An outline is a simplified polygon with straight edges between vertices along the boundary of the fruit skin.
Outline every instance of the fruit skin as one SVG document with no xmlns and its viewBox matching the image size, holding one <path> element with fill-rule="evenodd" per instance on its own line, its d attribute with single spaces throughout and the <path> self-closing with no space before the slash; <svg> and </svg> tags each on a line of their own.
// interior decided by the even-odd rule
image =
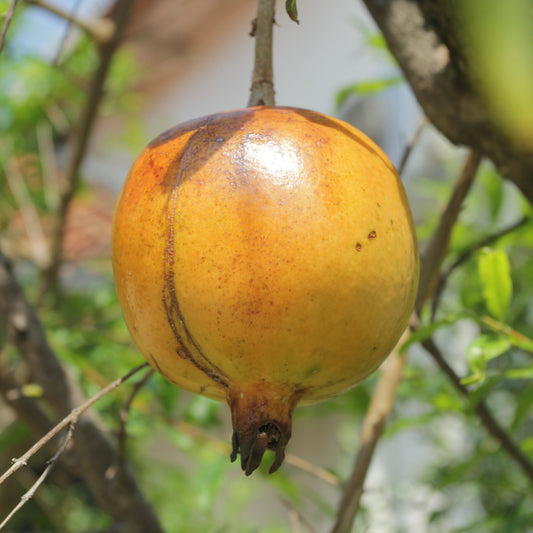
<svg viewBox="0 0 533 533">
<path fill-rule="evenodd" d="M 344 392 L 370 375 L 391 351 L 406 326 L 414 304 L 418 279 L 418 250 L 411 212 L 400 180 L 392 164 L 377 145 L 350 124 L 312 111 L 294 108 L 260 106 L 202 117 L 170 129 L 151 142 L 134 163 L 119 197 L 113 225 L 113 263 L 116 286 L 124 317 L 133 339 L 149 363 L 174 384 L 193 392 L 229 402 L 234 429 L 232 460 L 240 453 L 242 467 L 248 475 L 258 466 L 266 447 L 277 451 L 271 472 L 280 466 L 291 430 L 291 416 L 296 404 L 312 403 Z"/>
</svg>

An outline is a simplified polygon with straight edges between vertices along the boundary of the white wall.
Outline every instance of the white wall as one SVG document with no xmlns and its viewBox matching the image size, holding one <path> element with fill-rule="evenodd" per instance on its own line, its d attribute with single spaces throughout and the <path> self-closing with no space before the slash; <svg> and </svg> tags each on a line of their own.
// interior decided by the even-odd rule
<svg viewBox="0 0 533 533">
<path fill-rule="evenodd" d="M 385 54 L 367 46 L 365 32 L 372 33 L 375 27 L 361 2 L 354 0 L 306 0 L 299 2 L 299 25 L 291 21 L 284 11 L 284 2 L 278 1 L 274 39 L 274 76 L 277 104 L 308 108 L 330 114 L 338 114 L 335 109 L 335 96 L 340 89 L 357 81 L 380 79 L 398 73 L 396 67 L 386 58 Z M 143 124 L 146 144 L 159 133 L 180 122 L 215 112 L 247 106 L 253 64 L 254 40 L 248 35 L 256 8 L 256 0 L 244 0 L 240 4 L 230 3 L 231 8 L 199 34 L 187 49 L 186 69 L 180 61 L 180 71 L 175 73 L 176 78 L 158 92 L 145 95 L 145 106 L 139 110 L 139 117 Z M 409 91 L 405 87 L 379 95 L 376 111 L 372 113 L 360 113 L 361 122 L 356 125 L 378 140 L 394 162 L 398 162 L 401 152 L 417 123 L 417 107 Z M 125 124 L 115 117 L 100 122 L 92 147 L 92 151 L 85 164 L 85 174 L 95 182 L 108 184 L 115 191 L 119 189 L 135 156 L 118 146 Z"/>
</svg>

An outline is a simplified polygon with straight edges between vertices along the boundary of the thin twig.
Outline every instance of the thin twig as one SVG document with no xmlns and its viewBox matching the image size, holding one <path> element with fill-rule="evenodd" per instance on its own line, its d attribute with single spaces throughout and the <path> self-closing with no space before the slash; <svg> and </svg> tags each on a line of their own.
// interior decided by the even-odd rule
<svg viewBox="0 0 533 533">
<path fill-rule="evenodd" d="M 397 389 L 402 378 L 406 355 L 399 355 L 399 350 L 408 338 L 409 332 L 406 332 L 385 364 L 381 367 L 377 384 L 369 407 L 363 421 L 362 435 L 354 466 L 340 503 L 332 533 L 349 533 L 352 529 L 358 510 L 366 477 L 375 449 L 384 429 L 388 416 L 392 409 Z M 442 250 L 447 250 L 452 229 L 459 215 L 461 207 L 473 181 L 480 159 L 476 154 L 470 152 L 454 187 L 452 194 L 441 219 L 438 227 L 428 245 L 421 262 L 421 270 L 417 306 L 429 296 L 432 281 L 438 273 L 445 256 Z M 411 153 L 413 146 L 411 142 L 406 149 Z M 407 157 L 404 162 L 401 168 L 405 168 Z"/>
<path fill-rule="evenodd" d="M 480 241 L 472 245 L 460 254 L 456 260 L 450 265 L 445 270 L 440 277 L 437 288 L 434 295 L 432 303 L 432 318 L 435 318 L 437 309 L 443 292 L 449 278 L 453 272 L 467 261 L 478 251 L 485 247 L 492 245 L 500 239 L 506 236 L 525 225 L 531 222 L 532 218 L 524 215 L 521 219 L 507 227 L 491 235 L 489 235 Z"/>
<path fill-rule="evenodd" d="M 473 410 L 487 431 L 498 441 L 502 448 L 522 470 L 529 479 L 533 482 L 533 464 L 528 458 L 512 440 L 504 429 L 496 420 L 485 402 L 482 400 L 473 405 Z M 423 347 L 431 356 L 448 378 L 456 390 L 466 399 L 470 400 L 471 396 L 467 387 L 463 385 L 459 377 L 447 362 L 444 356 L 431 337 L 421 342 Z"/>
<path fill-rule="evenodd" d="M 426 116 L 423 116 L 410 141 L 405 148 L 401 159 L 397 169 L 399 175 L 403 176 L 405 168 L 410 157 L 413 149 L 417 145 L 421 135 L 428 123 L 428 120 Z"/>
<path fill-rule="evenodd" d="M 461 172 L 454 186 L 451 196 L 441 217 L 437 228 L 426 248 L 421 260 L 421 265 L 419 287 L 415 309 L 419 312 L 424 304 L 432 295 L 436 288 L 441 267 L 447 254 L 452 231 L 458 219 L 464 201 L 472 185 L 481 160 L 480 154 L 473 150 L 469 150 Z"/>
<path fill-rule="evenodd" d="M 139 392 L 147 383 L 154 373 L 154 369 L 150 368 L 145 374 L 134 386 L 129 396 L 120 410 L 119 419 L 119 427 L 117 439 L 117 462 L 118 474 L 121 478 L 125 478 L 126 466 L 126 451 L 127 429 L 126 429 L 129 413 L 134 399 Z"/>
<path fill-rule="evenodd" d="M 80 126 L 75 141 L 69 163 L 66 170 L 64 187 L 61 192 L 59 205 L 52 230 L 50 252 L 50 263 L 43 272 L 43 279 L 41 289 L 41 296 L 50 290 L 57 288 L 63 248 L 63 240 L 68 210 L 80 182 L 79 170 L 87 150 L 90 138 L 104 92 L 104 87 L 115 52 L 119 44 L 127 21 L 133 0 L 119 0 L 116 6 L 114 22 L 114 32 L 111 37 L 104 42 L 100 48 L 99 65 L 94 75 L 88 99 L 80 120 Z"/>
<path fill-rule="evenodd" d="M 250 97 L 248 103 L 249 107 L 260 105 L 275 105 L 274 88 L 273 80 L 272 41 L 273 28 L 275 12 L 275 0 L 258 0 L 258 4 L 257 17 L 255 23 L 255 50 L 254 65 Z"/>
<path fill-rule="evenodd" d="M 26 465 L 29 458 L 33 456 L 38 451 L 59 432 L 69 424 L 75 424 L 81 415 L 91 407 L 95 403 L 107 394 L 119 386 L 132 376 L 142 369 L 147 367 L 149 363 L 143 363 L 132 370 L 122 377 L 115 380 L 81 405 L 75 408 L 38 441 L 22 456 L 14 460 L 12 465 L 0 478 L 0 485 L 21 467 Z"/>
<path fill-rule="evenodd" d="M 56 6 L 42 0 L 25 0 L 30 4 L 48 11 L 66 20 L 70 23 L 75 25 L 87 33 L 97 42 L 101 44 L 107 42 L 112 38 L 114 31 L 114 24 L 111 20 L 104 18 L 89 20 L 83 20 L 67 12 Z"/>
<path fill-rule="evenodd" d="M 18 0 L 12 0 L 5 14 L 4 22 L 0 36 L 0 54 L 1 54 L 4 46 L 7 33 L 10 24 L 14 15 L 15 10 Z"/>
<path fill-rule="evenodd" d="M 61 455 L 66 448 L 72 437 L 72 435 L 74 426 L 72 422 L 69 426 L 66 436 L 54 456 L 49 460 L 46 468 L 35 482 L 25 494 L 23 495 L 18 503 L 0 524 L 0 531 L 9 521 L 35 494 L 37 490 L 47 477 Z"/>
</svg>

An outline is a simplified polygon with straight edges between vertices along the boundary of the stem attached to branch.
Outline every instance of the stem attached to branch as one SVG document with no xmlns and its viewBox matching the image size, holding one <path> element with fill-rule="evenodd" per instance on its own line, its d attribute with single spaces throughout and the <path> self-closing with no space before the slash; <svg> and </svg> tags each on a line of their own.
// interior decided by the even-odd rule
<svg viewBox="0 0 533 533">
<path fill-rule="evenodd" d="M 272 39 L 275 9 L 275 0 L 259 0 L 256 20 L 254 21 L 255 27 L 255 51 L 254 66 L 251 89 L 248 107 L 260 105 L 275 105 L 273 78 L 272 43 Z"/>
</svg>

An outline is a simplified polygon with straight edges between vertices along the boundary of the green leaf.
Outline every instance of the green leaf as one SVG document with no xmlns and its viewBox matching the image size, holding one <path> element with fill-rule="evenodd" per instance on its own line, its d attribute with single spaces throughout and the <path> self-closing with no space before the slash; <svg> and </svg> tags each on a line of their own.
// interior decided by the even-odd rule
<svg viewBox="0 0 533 533">
<path fill-rule="evenodd" d="M 478 270 L 486 307 L 490 314 L 499 319 L 503 319 L 508 309 L 512 295 L 512 280 L 510 274 L 510 265 L 508 257 L 506 253 L 503 249 L 491 249 L 485 248 L 479 256 Z"/>
<path fill-rule="evenodd" d="M 366 96 L 377 93 L 390 87 L 398 84 L 404 81 L 404 78 L 400 76 L 388 78 L 378 80 L 371 80 L 355 83 L 344 88 L 339 91 L 336 96 L 336 104 L 338 108 L 346 101 L 348 97 L 354 94 L 361 96 Z"/>
<path fill-rule="evenodd" d="M 472 318 L 470 313 L 465 312 L 463 313 L 456 313 L 450 314 L 436 321 L 421 324 L 417 329 L 412 331 L 407 341 L 401 346 L 400 351 L 402 354 L 410 347 L 431 337 L 437 331 L 442 328 L 448 327 L 462 320 Z"/>
<path fill-rule="evenodd" d="M 499 334 L 482 334 L 467 347 L 466 354 L 467 360 L 472 373 L 461 381 L 466 385 L 477 383 L 484 380 L 487 362 L 503 354 L 509 350 L 512 345 L 512 343 L 508 336 Z"/>
<path fill-rule="evenodd" d="M 500 214 L 503 203 L 503 199 L 504 189 L 502 180 L 498 174 L 493 170 L 490 170 L 484 176 L 484 182 L 485 184 L 488 202 L 488 206 L 490 210 L 492 221 L 495 221 Z"/>
<path fill-rule="evenodd" d="M 296 0 L 286 0 L 286 10 L 290 18 L 290 19 L 299 24 Z"/>
</svg>

